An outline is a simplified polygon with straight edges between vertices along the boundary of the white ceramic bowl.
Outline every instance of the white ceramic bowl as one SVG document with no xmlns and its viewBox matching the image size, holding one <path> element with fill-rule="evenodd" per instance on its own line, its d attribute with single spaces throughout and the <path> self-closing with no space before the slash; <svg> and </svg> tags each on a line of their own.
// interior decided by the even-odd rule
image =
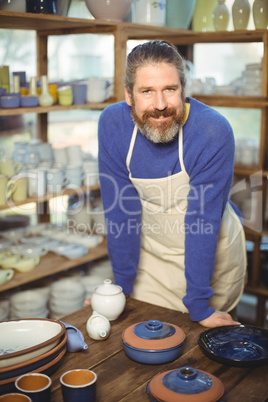
<svg viewBox="0 0 268 402">
<path fill-rule="evenodd" d="M 89 10 L 93 17 L 97 19 L 108 20 L 118 21 L 119 22 L 123 20 L 129 11 L 131 6 L 132 0 L 86 0 L 86 4 Z"/>
<path fill-rule="evenodd" d="M 65 327 L 62 323 L 47 319 L 25 319 L 21 320 L 7 321 L 0 323 L 0 343 L 1 347 L 0 352 L 0 367 L 2 368 L 17 364 L 40 355 L 47 352 L 53 348 L 59 343 L 60 339 L 65 332 Z"/>
</svg>

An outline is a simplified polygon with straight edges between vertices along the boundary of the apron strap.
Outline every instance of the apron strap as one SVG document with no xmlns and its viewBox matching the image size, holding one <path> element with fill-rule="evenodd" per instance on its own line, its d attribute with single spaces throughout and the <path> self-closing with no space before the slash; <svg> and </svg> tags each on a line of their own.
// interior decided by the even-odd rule
<svg viewBox="0 0 268 402">
<path fill-rule="evenodd" d="M 181 125 L 179 132 L 178 150 L 179 156 L 179 160 L 181 168 L 182 171 L 187 173 L 185 167 L 183 159 L 183 130 Z"/>
<path fill-rule="evenodd" d="M 134 146 L 135 140 L 136 140 L 137 132 L 137 125 L 135 125 L 132 135 L 132 136 L 128 152 L 126 160 L 126 166 L 129 172 L 129 177 L 131 177 L 130 166 L 130 162 Z"/>
</svg>

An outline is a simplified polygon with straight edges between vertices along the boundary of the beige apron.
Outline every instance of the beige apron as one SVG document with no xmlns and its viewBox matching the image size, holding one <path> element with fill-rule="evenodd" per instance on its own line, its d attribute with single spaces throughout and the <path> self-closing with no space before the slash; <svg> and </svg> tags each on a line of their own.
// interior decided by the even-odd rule
<svg viewBox="0 0 268 402">
<path fill-rule="evenodd" d="M 137 134 L 137 129 L 135 125 L 126 161 L 130 180 L 137 190 L 141 201 L 142 209 L 142 228 L 140 257 L 137 275 L 131 296 L 136 299 L 169 308 L 184 312 L 188 312 L 181 299 L 186 295 L 186 284 L 184 258 L 185 245 L 184 223 L 187 206 L 187 196 L 190 189 L 189 178 L 183 163 L 183 134 L 181 129 L 179 133 L 178 149 L 180 165 L 182 170 L 178 173 L 164 178 L 148 179 L 133 178 L 130 171 L 130 162 Z M 211 284 L 214 293 L 209 305 L 223 311 L 231 311 L 237 304 L 243 292 L 246 276 L 246 252 L 244 231 L 241 223 L 228 201 L 223 216 L 219 235 L 214 272 Z"/>
</svg>

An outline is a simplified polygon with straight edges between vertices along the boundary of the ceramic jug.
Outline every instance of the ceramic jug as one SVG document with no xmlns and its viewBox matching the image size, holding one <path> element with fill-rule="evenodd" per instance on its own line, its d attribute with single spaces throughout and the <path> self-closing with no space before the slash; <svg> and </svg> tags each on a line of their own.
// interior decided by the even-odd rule
<svg viewBox="0 0 268 402">
<path fill-rule="evenodd" d="M 232 16 L 234 28 L 236 30 L 243 29 L 247 29 L 250 13 L 250 5 L 248 0 L 235 0 L 232 7 Z"/>
<path fill-rule="evenodd" d="M 255 0 L 252 7 L 254 24 L 256 29 L 265 29 L 267 28 L 268 20 L 268 5 L 267 0 Z"/>
<path fill-rule="evenodd" d="M 99 340 L 106 340 L 109 335 L 111 326 L 109 321 L 107 318 L 100 314 L 95 311 L 94 310 L 92 314 L 89 318 L 87 322 L 86 327 L 88 334 L 92 339 Z"/>
<path fill-rule="evenodd" d="M 68 336 L 67 341 L 67 351 L 70 352 L 76 352 L 80 350 L 84 350 L 88 349 L 88 345 L 85 342 L 84 337 L 80 330 L 78 329 L 74 326 L 70 324 L 68 324 L 62 321 L 59 321 L 63 323 L 66 329 L 67 335 Z"/>
<path fill-rule="evenodd" d="M 218 3 L 213 11 L 212 17 L 213 19 L 214 26 L 216 31 L 223 31 L 227 30 L 227 28 L 229 21 L 229 11 L 225 3 L 225 0 L 218 0 Z"/>
</svg>

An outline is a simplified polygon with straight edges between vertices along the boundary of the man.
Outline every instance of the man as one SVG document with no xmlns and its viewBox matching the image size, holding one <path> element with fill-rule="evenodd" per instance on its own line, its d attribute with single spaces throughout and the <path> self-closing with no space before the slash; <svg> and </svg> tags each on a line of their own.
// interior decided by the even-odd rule
<svg viewBox="0 0 268 402">
<path fill-rule="evenodd" d="M 101 191 L 106 221 L 108 249 L 116 283 L 122 286 L 125 293 L 140 300 L 189 313 L 191 319 L 207 327 L 237 324 L 227 312 L 235 308 L 243 292 L 246 274 L 246 254 L 243 227 L 228 198 L 233 175 L 234 141 L 232 129 L 226 119 L 213 109 L 191 98 L 185 98 L 186 81 L 183 60 L 173 45 L 163 41 L 150 41 L 136 47 L 128 54 L 125 81 L 125 102 L 120 102 L 104 109 L 99 121 L 99 162 Z"/>
</svg>

